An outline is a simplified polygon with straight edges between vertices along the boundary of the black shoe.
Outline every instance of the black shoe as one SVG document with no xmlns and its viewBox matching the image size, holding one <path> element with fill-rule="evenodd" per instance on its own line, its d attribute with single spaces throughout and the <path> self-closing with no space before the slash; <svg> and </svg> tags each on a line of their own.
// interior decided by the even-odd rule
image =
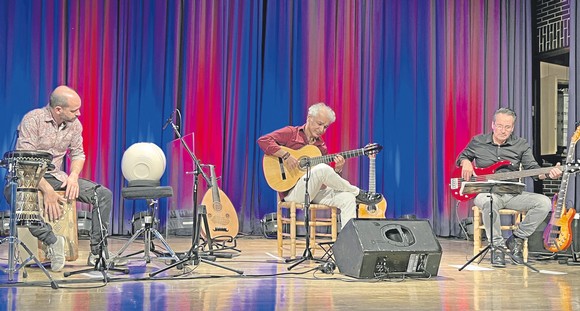
<svg viewBox="0 0 580 311">
<path fill-rule="evenodd" d="M 360 190 L 358 195 L 356 197 L 356 201 L 357 203 L 361 203 L 367 205 L 371 205 L 379 203 L 382 199 L 383 198 L 381 194 L 377 193 L 373 193 L 362 190 Z"/>
<path fill-rule="evenodd" d="M 495 250 L 492 254 L 492 258 L 491 262 L 493 267 L 499 268 L 503 268 L 506 266 L 505 263 L 505 257 L 504 253 L 499 250 Z"/>
<path fill-rule="evenodd" d="M 522 264 L 524 263 L 523 254 L 523 249 L 524 239 L 519 238 L 512 234 L 506 241 L 506 245 L 509 250 L 510 250 L 512 255 L 511 257 L 512 261 L 516 264 Z"/>
</svg>

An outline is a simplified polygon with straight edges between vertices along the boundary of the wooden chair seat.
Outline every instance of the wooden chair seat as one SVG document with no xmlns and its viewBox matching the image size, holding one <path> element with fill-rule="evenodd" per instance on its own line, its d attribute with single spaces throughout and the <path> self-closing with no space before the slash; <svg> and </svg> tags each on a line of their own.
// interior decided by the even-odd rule
<svg viewBox="0 0 580 311">
<path fill-rule="evenodd" d="M 474 243 L 473 252 L 474 256 L 478 254 L 485 246 L 482 246 L 482 238 L 485 228 L 483 224 L 482 217 L 484 217 L 481 212 L 481 209 L 477 206 L 473 206 L 474 218 L 473 224 L 474 236 Z M 501 231 L 514 231 L 518 226 L 525 216 L 525 212 L 518 211 L 509 209 L 499 209 L 500 218 L 503 215 L 511 215 L 512 222 L 508 224 L 501 224 Z M 523 252 L 524 262 L 528 262 L 528 239 L 525 239 L 524 242 Z M 485 217 L 489 217 L 487 214 Z"/>
<path fill-rule="evenodd" d="M 290 248 L 290 258 L 296 258 L 297 231 L 297 226 L 305 226 L 304 221 L 298 221 L 296 218 L 297 210 L 304 210 L 303 203 L 279 201 L 277 205 L 277 232 L 278 256 L 283 257 L 284 246 L 289 244 Z M 309 223 L 311 235 L 310 236 L 310 246 L 313 252 L 317 246 L 316 242 L 318 237 L 326 241 L 335 241 L 338 233 L 337 222 L 337 208 L 329 205 L 311 203 L 309 207 L 310 214 Z M 330 211 L 330 219 L 327 215 L 323 218 L 317 216 L 319 211 Z M 317 232 L 316 229 L 322 227 L 331 228 L 331 233 Z M 289 227 L 286 231 L 283 229 Z M 289 243 L 285 242 L 289 239 Z"/>
</svg>

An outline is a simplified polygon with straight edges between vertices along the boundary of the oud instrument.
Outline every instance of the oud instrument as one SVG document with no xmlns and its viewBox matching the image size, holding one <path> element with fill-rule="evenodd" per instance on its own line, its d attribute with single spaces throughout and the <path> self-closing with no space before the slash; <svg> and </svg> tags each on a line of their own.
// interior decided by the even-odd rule
<svg viewBox="0 0 580 311">
<path fill-rule="evenodd" d="M 206 206 L 207 220 L 209 228 L 210 237 L 215 240 L 229 239 L 235 237 L 239 232 L 239 225 L 236 211 L 231 201 L 226 195 L 218 186 L 214 165 L 209 165 L 210 169 L 210 174 L 211 186 L 204 195 L 201 203 Z M 202 226 L 203 233 L 207 236 L 207 232 L 205 232 L 205 228 Z"/>
</svg>

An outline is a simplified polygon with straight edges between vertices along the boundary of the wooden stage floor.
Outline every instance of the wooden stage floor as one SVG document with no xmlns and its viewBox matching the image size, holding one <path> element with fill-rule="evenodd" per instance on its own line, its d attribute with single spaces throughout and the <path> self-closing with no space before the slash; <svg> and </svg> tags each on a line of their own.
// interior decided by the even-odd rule
<svg viewBox="0 0 580 311">
<path fill-rule="evenodd" d="M 147 264 L 139 257 L 129 262 L 130 274 L 110 273 L 111 281 L 105 285 L 101 274 L 94 271 L 65 278 L 62 273 L 50 273 L 61 288 L 54 290 L 48 286 L 47 278 L 38 267 L 27 267 L 28 278 L 22 279 L 22 269 L 13 282 L 9 282 L 7 273 L 0 273 L 0 298 L 6 310 L 238 310 L 387 310 L 580 310 L 580 266 L 560 265 L 557 260 L 531 260 L 531 264 L 541 272 L 537 273 L 526 267 L 509 264 L 503 269 L 491 268 L 488 255 L 479 265 L 473 264 L 462 271 L 457 271 L 472 255 L 472 243 L 464 240 L 439 238 L 443 250 L 438 275 L 431 278 L 415 278 L 378 280 L 356 279 L 345 276 L 336 270 L 333 275 L 311 270 L 319 265 L 312 263 L 301 264 L 289 272 L 287 263 L 276 255 L 276 241 L 259 237 L 238 237 L 238 244 L 241 254 L 231 259 L 218 259 L 218 264 L 243 271 L 241 275 L 204 263 L 186 266 L 184 270 L 171 269 L 150 279 L 149 274 L 166 266 L 166 262 L 154 260 Z M 88 241 L 80 240 L 79 260 L 67 263 L 63 272 L 86 268 Z M 187 251 L 192 243 L 188 237 L 168 237 L 169 245 L 177 252 Z M 111 251 L 119 250 L 126 240 L 112 236 L 109 241 Z M 6 267 L 8 243 L 0 245 L 1 266 Z M 129 251 L 143 249 L 143 243 L 138 241 L 130 246 Z"/>
</svg>

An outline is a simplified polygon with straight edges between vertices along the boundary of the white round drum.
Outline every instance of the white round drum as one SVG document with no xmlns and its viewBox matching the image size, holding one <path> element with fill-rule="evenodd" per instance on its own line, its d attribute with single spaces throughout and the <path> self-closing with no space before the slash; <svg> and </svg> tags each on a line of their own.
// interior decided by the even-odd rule
<svg viewBox="0 0 580 311">
<path fill-rule="evenodd" d="M 152 143 L 140 142 L 132 145 L 124 152 L 122 159 L 122 172 L 124 176 L 128 181 L 141 180 L 159 180 L 162 176 L 166 167 L 166 158 L 162 150 L 156 145 Z"/>
</svg>

